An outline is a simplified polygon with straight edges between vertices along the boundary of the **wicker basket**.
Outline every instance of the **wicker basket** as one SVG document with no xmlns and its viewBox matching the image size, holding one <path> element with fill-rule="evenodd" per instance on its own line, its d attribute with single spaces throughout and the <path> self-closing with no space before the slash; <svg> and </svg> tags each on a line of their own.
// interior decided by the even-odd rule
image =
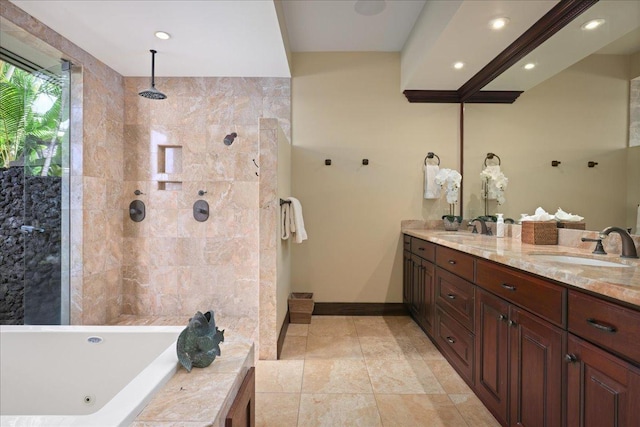
<svg viewBox="0 0 640 427">
<path fill-rule="evenodd" d="M 290 294 L 288 301 L 290 319 L 290 323 L 307 324 L 311 323 L 311 318 L 314 308 L 313 293 L 294 293 L 296 292 Z"/>
<path fill-rule="evenodd" d="M 558 221 L 557 226 L 559 228 L 573 229 L 584 230 L 586 229 L 586 223 L 584 222 L 568 221 Z"/>
<path fill-rule="evenodd" d="M 523 243 L 538 245 L 556 245 L 558 242 L 557 221 L 522 221 L 522 228 L 521 239 Z"/>
</svg>

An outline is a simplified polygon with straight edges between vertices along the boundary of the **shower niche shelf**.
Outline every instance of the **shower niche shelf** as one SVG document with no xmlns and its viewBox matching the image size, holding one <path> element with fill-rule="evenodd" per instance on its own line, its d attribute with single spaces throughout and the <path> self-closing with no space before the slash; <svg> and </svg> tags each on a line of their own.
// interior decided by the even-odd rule
<svg viewBox="0 0 640 427">
<path fill-rule="evenodd" d="M 159 180 L 158 183 L 158 190 L 173 191 L 181 191 L 182 189 L 182 182 L 178 181 L 165 181 Z"/>
<path fill-rule="evenodd" d="M 157 153 L 157 174 L 158 190 L 175 191 L 182 191 L 182 175 L 182 146 L 176 145 L 159 145 Z"/>
<path fill-rule="evenodd" d="M 172 145 L 158 145 L 158 166 L 157 171 L 161 174 L 178 174 L 182 173 L 182 146 Z"/>
</svg>

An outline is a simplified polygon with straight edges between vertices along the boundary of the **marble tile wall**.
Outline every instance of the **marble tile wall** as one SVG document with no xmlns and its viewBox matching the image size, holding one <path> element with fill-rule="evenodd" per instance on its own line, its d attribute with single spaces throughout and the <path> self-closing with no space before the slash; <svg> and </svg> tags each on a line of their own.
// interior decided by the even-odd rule
<svg viewBox="0 0 640 427">
<path fill-rule="evenodd" d="M 274 126 L 280 124 L 288 133 L 290 128 L 289 79 L 263 78 L 156 78 L 156 87 L 169 97 L 164 101 L 144 99 L 136 94 L 149 86 L 149 78 L 125 78 L 124 171 L 121 205 L 125 218 L 123 229 L 123 314 L 144 315 L 190 315 L 210 308 L 226 317 L 234 316 L 254 319 L 256 327 L 264 307 L 268 318 L 275 317 L 275 307 L 276 169 L 277 147 Z M 147 208 L 145 221 L 135 223 L 128 218 L 128 205 L 135 199 L 143 200 Z M 210 216 L 206 222 L 197 222 L 193 216 L 193 203 L 201 199 L 209 202 Z M 239 135 L 230 147 L 223 144 L 224 136 L 235 131 Z M 273 297 L 273 304 L 263 299 L 263 294 Z M 263 271 L 262 265 L 272 265 L 274 270 Z M 273 120 L 260 120 L 272 114 L 276 115 Z M 167 149 L 174 154 L 171 162 Z M 144 193 L 136 197 L 134 190 Z M 273 258 L 273 263 L 262 263 Z M 200 197 L 199 190 L 207 192 Z"/>
</svg>

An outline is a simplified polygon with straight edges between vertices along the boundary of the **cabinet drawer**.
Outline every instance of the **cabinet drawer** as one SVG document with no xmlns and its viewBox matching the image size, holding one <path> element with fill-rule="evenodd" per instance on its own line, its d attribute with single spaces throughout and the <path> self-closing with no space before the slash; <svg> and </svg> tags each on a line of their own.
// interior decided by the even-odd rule
<svg viewBox="0 0 640 427">
<path fill-rule="evenodd" d="M 412 237 L 408 235 L 404 234 L 406 235 L 403 235 L 403 249 L 406 250 L 411 250 L 411 241 Z"/>
<path fill-rule="evenodd" d="M 450 363 L 469 384 L 473 384 L 474 364 L 474 335 L 471 333 L 455 320 L 450 317 L 443 311 L 439 307 L 436 310 L 436 341 Z"/>
<path fill-rule="evenodd" d="M 558 325 L 563 327 L 563 309 L 566 296 L 566 289 L 562 287 L 530 275 L 482 260 L 477 260 L 477 267 L 476 284 L 497 295 L 526 309 Z"/>
<path fill-rule="evenodd" d="M 474 281 L 474 257 L 470 255 L 448 248 L 439 245 L 436 250 L 436 264 L 441 267 L 470 281 Z"/>
<path fill-rule="evenodd" d="M 640 312 L 636 311 L 574 291 L 569 291 L 568 327 L 569 331 L 594 343 L 611 350 L 636 362 L 640 362 Z"/>
<path fill-rule="evenodd" d="M 436 302 L 444 311 L 457 320 L 468 329 L 473 332 L 474 328 L 474 306 L 475 286 L 465 280 L 442 269 L 438 268 L 436 276 Z"/>
<path fill-rule="evenodd" d="M 411 251 L 414 255 L 418 255 L 422 258 L 433 262 L 435 259 L 435 244 L 416 238 L 411 238 Z"/>
</svg>

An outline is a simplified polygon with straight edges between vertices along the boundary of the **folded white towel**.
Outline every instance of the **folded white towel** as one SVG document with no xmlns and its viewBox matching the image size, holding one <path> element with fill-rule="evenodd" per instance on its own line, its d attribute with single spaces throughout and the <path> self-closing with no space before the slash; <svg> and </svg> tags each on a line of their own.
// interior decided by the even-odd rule
<svg viewBox="0 0 640 427">
<path fill-rule="evenodd" d="M 283 203 L 281 206 L 281 236 L 282 240 L 288 240 L 290 236 L 291 226 L 291 209 L 289 203 Z"/>
<path fill-rule="evenodd" d="M 308 238 L 304 225 L 304 222 L 302 212 L 302 208 L 301 204 L 299 200 L 293 197 L 289 197 L 287 200 L 291 201 L 291 218 L 292 218 L 290 230 L 295 233 L 295 243 L 301 243 Z"/>
<path fill-rule="evenodd" d="M 434 165 L 428 164 L 424 166 L 424 199 L 439 199 L 441 194 L 440 192 L 441 186 L 435 183 L 435 178 L 439 171 L 439 165 Z"/>
</svg>

